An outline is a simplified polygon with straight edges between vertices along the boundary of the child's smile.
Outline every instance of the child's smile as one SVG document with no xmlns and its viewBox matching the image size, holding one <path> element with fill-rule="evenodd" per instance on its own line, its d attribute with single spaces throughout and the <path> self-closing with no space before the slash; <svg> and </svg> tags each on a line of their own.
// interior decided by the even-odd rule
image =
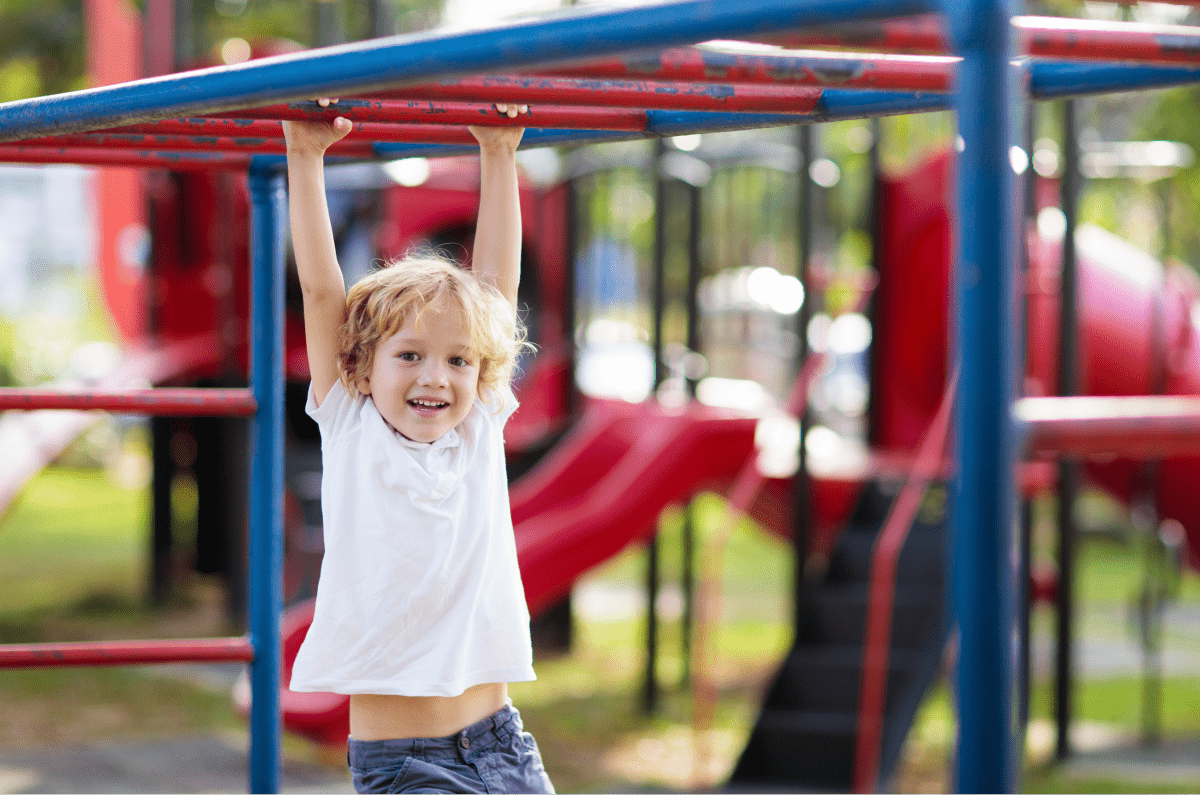
<svg viewBox="0 0 1200 795">
<path fill-rule="evenodd" d="M 477 396 L 479 362 L 471 348 L 458 311 L 430 307 L 420 318 L 419 326 L 410 317 L 399 330 L 379 342 L 375 351 L 369 377 L 358 384 L 359 392 L 371 395 L 377 409 L 392 428 L 410 440 L 427 443 L 433 442 L 457 426 L 467 415 Z"/>
</svg>

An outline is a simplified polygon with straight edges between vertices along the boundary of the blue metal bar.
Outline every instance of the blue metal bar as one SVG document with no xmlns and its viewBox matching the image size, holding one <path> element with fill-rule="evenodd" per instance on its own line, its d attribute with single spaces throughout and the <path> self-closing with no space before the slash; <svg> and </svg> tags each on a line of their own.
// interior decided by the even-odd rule
<svg viewBox="0 0 1200 795">
<path fill-rule="evenodd" d="M 950 99 L 948 95 L 931 92 L 902 92 L 852 89 L 825 89 L 812 112 L 808 114 L 737 113 L 696 111 L 671 111 L 661 110 L 647 111 L 647 132 L 657 135 L 671 135 L 764 127 L 787 126 L 798 124 L 942 110 L 950 108 Z"/>
<path fill-rule="evenodd" d="M 282 610 L 283 427 L 284 396 L 284 197 L 283 178 L 266 166 L 256 163 L 249 173 L 252 210 L 251 388 L 259 408 L 252 422 L 252 447 L 250 468 L 248 593 L 249 633 L 256 654 L 249 670 L 252 696 L 248 769 L 249 792 L 279 792 L 281 757 L 280 679 L 281 667 L 280 617 Z"/>
<path fill-rule="evenodd" d="M 1017 84 L 1011 63 L 1011 9 L 1009 0 L 944 0 L 953 43 L 963 59 L 958 68 L 955 105 L 963 150 L 958 160 L 954 276 L 954 343 L 960 378 L 954 425 L 957 469 L 952 496 L 953 549 L 951 566 L 952 604 L 959 631 L 957 678 L 959 717 L 956 790 L 962 792 L 1011 792 L 1013 777 L 1012 706 L 1013 622 L 1011 540 L 1015 503 L 1014 471 L 1015 449 L 1011 408 L 1015 394 L 1015 223 L 1010 148 L 1015 139 L 1012 109 Z"/>
<path fill-rule="evenodd" d="M 688 44 L 714 38 L 763 34 L 858 17 L 906 16 L 934 10 L 935 0 L 738 0 L 684 0 L 641 7 L 559 14 L 479 31 L 429 33 L 390 37 L 58 95 L 13 102 L 0 106 L 0 142 L 27 137 L 77 132 L 155 120 L 200 115 L 316 96 L 342 96 L 374 89 L 399 87 L 451 76 L 513 70 L 571 62 L 628 51 Z"/>
<path fill-rule="evenodd" d="M 1200 67 L 1180 66 L 1160 66 L 1140 64 L 1057 61 L 1033 61 L 1028 65 L 1030 95 L 1040 100 L 1095 94 L 1172 87 L 1200 82 Z"/>
</svg>

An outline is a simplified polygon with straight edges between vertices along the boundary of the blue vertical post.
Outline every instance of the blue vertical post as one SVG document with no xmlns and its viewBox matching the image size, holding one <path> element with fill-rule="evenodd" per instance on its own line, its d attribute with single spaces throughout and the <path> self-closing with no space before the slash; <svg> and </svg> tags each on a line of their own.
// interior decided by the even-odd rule
<svg viewBox="0 0 1200 795">
<path fill-rule="evenodd" d="M 279 792 L 281 723 L 280 706 L 281 648 L 279 623 L 282 606 L 283 422 L 284 398 L 284 191 L 282 177 L 260 164 L 254 164 L 249 175 L 252 220 L 251 243 L 251 387 L 258 406 L 252 422 L 249 503 L 248 625 L 255 656 L 250 671 L 252 697 L 248 767 L 249 791 L 254 794 Z"/>
<path fill-rule="evenodd" d="M 1013 782 L 1012 704 L 1013 616 L 1011 545 L 1015 503 L 1014 474 L 1014 436 L 1010 410 L 1015 393 L 1014 198 L 1010 149 L 1014 80 L 1010 67 L 1010 0 L 944 0 L 954 48 L 964 58 L 958 67 L 955 104 L 962 149 L 957 171 L 956 253 L 954 275 L 954 343 L 960 370 L 954 429 L 958 468 L 953 497 L 952 603 L 959 630 L 957 682 L 959 717 L 956 789 L 961 792 L 1009 792 Z"/>
</svg>

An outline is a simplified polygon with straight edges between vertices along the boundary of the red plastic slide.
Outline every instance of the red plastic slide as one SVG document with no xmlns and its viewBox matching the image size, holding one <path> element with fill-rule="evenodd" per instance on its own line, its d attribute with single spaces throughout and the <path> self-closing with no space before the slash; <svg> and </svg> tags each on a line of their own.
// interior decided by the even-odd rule
<svg viewBox="0 0 1200 795">
<path fill-rule="evenodd" d="M 577 430 L 512 489 L 511 502 L 520 564 L 529 608 L 534 615 L 566 595 L 579 576 L 654 531 L 661 511 L 672 504 L 682 502 L 701 490 L 724 490 L 754 450 L 755 418 L 703 406 L 671 411 L 652 401 L 636 404 L 613 401 L 594 401 Z"/>
</svg>

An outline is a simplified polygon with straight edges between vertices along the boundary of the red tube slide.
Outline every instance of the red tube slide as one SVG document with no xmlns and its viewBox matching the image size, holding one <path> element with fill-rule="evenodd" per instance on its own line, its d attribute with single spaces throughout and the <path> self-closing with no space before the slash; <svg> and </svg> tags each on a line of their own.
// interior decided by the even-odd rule
<svg viewBox="0 0 1200 795">
<path fill-rule="evenodd" d="M 880 187 L 879 267 L 873 349 L 874 373 L 872 448 L 875 452 L 911 453 L 933 417 L 948 370 L 950 223 L 951 156 L 943 152 L 903 176 L 882 180 Z M 1112 234 L 1093 226 L 1082 226 L 1076 233 L 1079 291 L 1080 371 L 1083 394 L 1100 396 L 1200 395 L 1200 285 L 1191 270 L 1167 266 Z M 1164 458 L 1155 471 L 1140 462 L 1121 459 L 1088 461 L 1087 472 L 1095 482 L 1126 503 L 1143 490 L 1152 490 L 1161 517 L 1179 521 L 1186 534 L 1186 561 L 1200 569 L 1200 502 L 1193 498 L 1194 484 L 1200 481 L 1200 456 Z M 1029 271 L 1025 286 L 1028 302 L 1026 393 L 1034 396 L 1055 394 L 1058 351 L 1058 324 L 1061 241 L 1031 234 Z M 1057 186 L 1044 181 L 1039 187 L 1040 207 L 1053 208 Z"/>
<path fill-rule="evenodd" d="M 1182 266 L 1169 267 L 1112 234 L 1097 227 L 1083 225 L 1076 234 L 1079 269 L 1081 381 L 1083 394 L 1109 396 L 1156 395 L 1200 395 L 1200 285 L 1194 273 Z M 1152 495 L 1161 518 L 1176 520 L 1185 532 L 1185 559 L 1192 568 L 1200 568 L 1200 503 L 1194 496 L 1195 484 L 1200 481 L 1200 456 L 1174 456 L 1152 465 L 1126 459 L 1089 460 L 1086 467 L 1089 477 L 1115 497 L 1128 503 L 1142 495 Z M 1053 395 L 1058 345 L 1055 327 L 1059 303 L 1058 281 L 1061 244 L 1055 241 L 1039 241 L 1032 256 L 1029 287 L 1029 384 Z"/>
</svg>

